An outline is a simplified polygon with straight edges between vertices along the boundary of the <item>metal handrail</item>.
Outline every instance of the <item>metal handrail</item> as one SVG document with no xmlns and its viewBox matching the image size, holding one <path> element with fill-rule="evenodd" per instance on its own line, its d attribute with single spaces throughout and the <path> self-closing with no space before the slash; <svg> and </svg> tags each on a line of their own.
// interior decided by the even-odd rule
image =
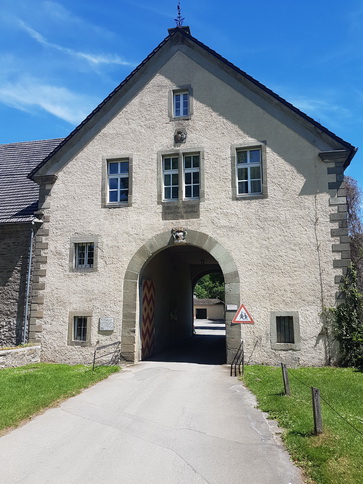
<svg viewBox="0 0 363 484">
<path fill-rule="evenodd" d="M 94 351 L 93 362 L 92 368 L 93 372 L 96 364 L 96 359 L 104 358 L 105 356 L 114 355 L 116 354 L 117 348 L 111 352 L 107 353 L 97 356 L 96 355 L 97 352 L 110 347 L 113 346 L 119 346 L 120 344 L 119 340 L 118 342 L 113 343 L 101 346 L 96 347 Z"/>
<path fill-rule="evenodd" d="M 234 376 L 237 376 L 237 367 L 238 369 L 238 374 L 240 375 L 244 375 L 244 343 L 242 339 L 241 342 L 237 351 L 232 361 L 230 369 L 230 376 L 233 376 L 233 368 L 234 370 Z"/>
</svg>

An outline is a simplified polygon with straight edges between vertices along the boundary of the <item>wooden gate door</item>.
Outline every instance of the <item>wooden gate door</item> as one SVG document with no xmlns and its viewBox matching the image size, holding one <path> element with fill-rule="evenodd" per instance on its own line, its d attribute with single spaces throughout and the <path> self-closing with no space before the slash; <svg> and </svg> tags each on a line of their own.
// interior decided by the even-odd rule
<svg viewBox="0 0 363 484">
<path fill-rule="evenodd" d="M 153 281 L 149 280 L 143 280 L 142 285 L 142 359 L 145 359 L 153 354 L 155 330 L 154 321 L 155 295 L 155 285 Z"/>
</svg>

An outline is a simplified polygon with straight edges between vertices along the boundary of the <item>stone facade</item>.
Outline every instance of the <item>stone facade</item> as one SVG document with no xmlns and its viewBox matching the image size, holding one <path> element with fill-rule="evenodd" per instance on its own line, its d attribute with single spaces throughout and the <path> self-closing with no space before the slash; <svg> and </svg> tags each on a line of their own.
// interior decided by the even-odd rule
<svg viewBox="0 0 363 484">
<path fill-rule="evenodd" d="M 31 224 L 14 224 L 0 225 L 0 299 L 1 303 L 0 332 L 0 347 L 5 346 L 13 346 L 21 343 L 22 339 L 24 325 L 26 284 L 29 261 L 29 251 Z"/>
<path fill-rule="evenodd" d="M 181 30 L 175 28 L 168 38 L 31 175 L 41 186 L 39 214 L 44 223 L 37 234 L 30 327 L 31 340 L 41 342 L 43 360 L 75 363 L 92 361 L 93 346 L 121 341 L 121 357 L 131 361 L 140 360 L 143 341 L 141 322 L 143 312 L 152 306 L 145 306 L 141 287 L 142 279 L 153 280 L 156 290 L 152 311 L 154 321 L 154 350 L 160 350 L 192 332 L 192 290 L 197 278 L 211 270 L 222 271 L 226 287 L 226 342 L 230 362 L 243 338 L 248 362 L 299 365 L 324 365 L 335 359 L 330 334 L 321 315 L 324 307 L 336 305 L 338 283 L 349 262 L 344 191 L 341 186 L 343 169 L 353 155 L 354 148 L 308 118 Z M 259 194 L 238 194 L 236 163 L 238 150 L 258 150 L 262 157 L 262 186 Z M 129 192 L 125 203 L 109 203 L 107 165 L 112 162 L 128 162 Z M 200 192 L 192 201 L 183 199 L 183 159 L 194 154 L 199 156 Z M 180 178 L 178 199 L 164 200 L 163 162 L 166 156 L 175 158 Z M 93 269 L 72 267 L 78 243 L 83 240 L 85 246 L 92 243 L 95 259 Z M 173 116 L 171 104 L 175 93 L 186 92 L 191 105 L 187 116 Z M 256 324 L 232 324 L 234 313 L 241 303 L 247 307 Z M 290 325 L 295 334 L 287 343 L 279 342 L 275 326 L 281 322 Z M 101 329 L 106 319 L 111 329 Z"/>
<path fill-rule="evenodd" d="M 0 369 L 7 368 L 13 368 L 36 363 L 40 363 L 40 345 L 36 346 L 33 346 L 21 348 L 5 350 L 0 350 Z"/>
</svg>

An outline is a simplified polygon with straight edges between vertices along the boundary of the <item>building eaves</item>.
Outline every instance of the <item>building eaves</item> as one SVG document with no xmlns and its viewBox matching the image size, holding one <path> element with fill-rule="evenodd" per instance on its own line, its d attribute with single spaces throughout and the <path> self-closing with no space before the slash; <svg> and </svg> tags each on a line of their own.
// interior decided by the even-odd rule
<svg viewBox="0 0 363 484">
<path fill-rule="evenodd" d="M 176 27 L 169 30 L 169 34 L 141 63 L 112 91 L 84 120 L 43 160 L 29 173 L 28 177 L 32 179 L 37 172 L 83 128 L 87 125 L 92 118 L 121 90 L 126 86 L 129 82 L 161 49 L 166 43 L 174 37 L 179 35 L 193 42 L 225 65 L 233 71 L 247 80 L 287 108 L 309 123 L 318 130 L 325 134 L 347 148 L 349 154 L 344 165 L 345 169 L 349 165 L 357 150 L 354 146 L 344 140 L 300 110 L 283 98 L 242 70 L 212 49 L 207 46 L 191 35 L 186 27 Z"/>
</svg>

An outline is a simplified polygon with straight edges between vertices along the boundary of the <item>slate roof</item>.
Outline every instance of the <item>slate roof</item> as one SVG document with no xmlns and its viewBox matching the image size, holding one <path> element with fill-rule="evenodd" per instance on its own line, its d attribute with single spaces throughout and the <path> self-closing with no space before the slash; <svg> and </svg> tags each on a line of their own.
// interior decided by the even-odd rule
<svg viewBox="0 0 363 484">
<path fill-rule="evenodd" d="M 179 35 L 193 42 L 197 45 L 220 61 L 226 66 L 239 75 L 243 77 L 296 114 L 316 128 L 347 148 L 350 152 L 347 159 L 344 164 L 344 169 L 349 165 L 357 150 L 355 147 L 335 134 L 277 94 L 220 55 L 191 35 L 189 27 L 183 26 L 169 29 L 169 35 L 140 63 L 112 92 L 61 142 L 58 146 L 29 173 L 29 178 L 33 178 L 39 169 L 43 166 L 60 150 L 73 138 L 98 114 L 100 110 L 112 100 L 118 92 L 124 88 L 135 75 L 147 65 L 150 61 L 162 48 L 166 43 Z"/>
<path fill-rule="evenodd" d="M 45 140 L 14 143 L 0 145 L 0 223 L 9 223 L 30 222 L 33 218 L 33 214 L 38 209 L 39 186 L 27 177 L 30 171 L 39 164 L 42 160 L 48 156 L 63 139 Z"/>
</svg>

